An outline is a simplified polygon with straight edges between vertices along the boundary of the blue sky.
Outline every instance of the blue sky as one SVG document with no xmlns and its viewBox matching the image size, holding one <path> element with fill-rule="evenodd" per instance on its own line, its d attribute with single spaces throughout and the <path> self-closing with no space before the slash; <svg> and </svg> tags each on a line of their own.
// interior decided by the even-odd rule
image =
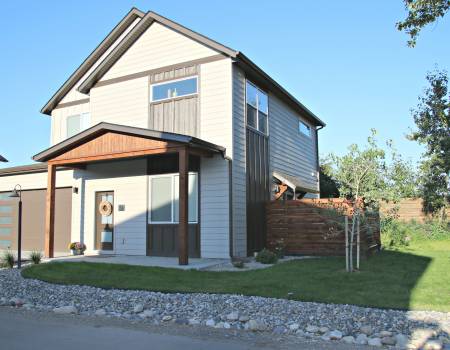
<svg viewBox="0 0 450 350">
<path fill-rule="evenodd" d="M 364 143 L 371 127 L 379 130 L 379 140 L 393 139 L 400 153 L 407 159 L 418 160 L 422 149 L 416 144 L 405 139 L 409 129 L 414 126 L 409 110 L 417 104 L 417 98 L 426 85 L 425 74 L 436 65 L 448 70 L 450 66 L 450 15 L 421 32 L 416 49 L 406 47 L 407 36 L 395 29 L 395 23 L 405 17 L 402 0 L 355 1 L 309 1 L 305 0 L 279 1 L 177 1 L 158 0 L 146 1 L 57 1 L 6 1 L 0 4 L 1 22 L 0 88 L 1 120 L 0 153 L 11 161 L 1 167 L 29 164 L 33 155 L 49 146 L 50 117 L 39 114 L 39 110 L 59 87 L 133 5 L 145 11 L 150 9 L 235 49 L 242 51 L 328 124 L 320 133 L 320 154 L 326 154 L 332 151 L 342 154 L 350 143 Z"/>
</svg>

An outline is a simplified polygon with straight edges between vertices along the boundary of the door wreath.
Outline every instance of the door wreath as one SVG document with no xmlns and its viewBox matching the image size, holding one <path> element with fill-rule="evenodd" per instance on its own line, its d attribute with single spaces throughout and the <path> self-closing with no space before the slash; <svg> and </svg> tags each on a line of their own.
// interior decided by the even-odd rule
<svg viewBox="0 0 450 350">
<path fill-rule="evenodd" d="M 112 204 L 108 201 L 101 201 L 99 205 L 99 213 L 103 216 L 110 216 L 112 213 Z"/>
</svg>

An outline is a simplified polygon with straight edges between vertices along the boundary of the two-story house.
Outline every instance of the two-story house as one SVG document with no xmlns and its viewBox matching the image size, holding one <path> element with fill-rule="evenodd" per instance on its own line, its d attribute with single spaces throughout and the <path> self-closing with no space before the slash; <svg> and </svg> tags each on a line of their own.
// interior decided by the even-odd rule
<svg viewBox="0 0 450 350">
<path fill-rule="evenodd" d="M 318 130 L 325 125 L 322 121 L 242 53 L 225 46 L 153 12 L 145 13 L 133 8 L 56 92 L 40 111 L 51 118 L 51 146 L 32 157 L 38 164 L 0 170 L 0 248 L 16 248 L 16 207 L 7 194 L 17 183 L 23 189 L 23 237 L 25 250 L 44 250 L 47 256 L 66 254 L 71 240 L 86 243 L 88 253 L 163 256 L 178 256 L 182 265 L 188 263 L 188 257 L 222 258 L 251 255 L 265 246 L 265 202 L 283 193 L 291 197 L 316 196 L 319 191 L 318 174 Z"/>
</svg>

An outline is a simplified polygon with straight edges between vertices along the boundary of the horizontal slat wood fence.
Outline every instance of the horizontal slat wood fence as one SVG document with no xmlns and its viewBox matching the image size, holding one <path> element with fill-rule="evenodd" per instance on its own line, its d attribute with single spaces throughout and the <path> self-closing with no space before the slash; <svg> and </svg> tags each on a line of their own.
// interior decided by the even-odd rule
<svg viewBox="0 0 450 350">
<path fill-rule="evenodd" d="M 266 206 L 267 222 L 267 245 L 269 249 L 273 249 L 277 241 L 283 239 L 287 255 L 311 255 L 334 256 L 345 255 L 344 215 L 348 216 L 351 223 L 352 204 L 343 199 L 304 199 L 288 201 L 269 201 Z M 370 248 L 379 242 L 379 214 L 369 216 L 368 213 L 364 222 L 361 226 L 361 251 L 364 255 Z"/>
<path fill-rule="evenodd" d="M 422 199 L 402 199 L 398 204 L 382 202 L 380 208 L 381 215 L 386 214 L 394 208 L 397 207 L 398 209 L 397 215 L 399 220 L 404 221 L 410 221 L 414 220 L 418 222 L 423 222 L 426 220 L 431 218 L 431 216 L 427 215 L 423 212 L 423 203 Z M 450 207 L 447 210 L 447 217 L 450 217 Z"/>
</svg>

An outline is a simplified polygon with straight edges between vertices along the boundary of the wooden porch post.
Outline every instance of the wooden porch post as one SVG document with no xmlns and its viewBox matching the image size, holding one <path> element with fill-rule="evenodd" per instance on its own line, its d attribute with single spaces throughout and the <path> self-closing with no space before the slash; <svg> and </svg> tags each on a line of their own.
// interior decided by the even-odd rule
<svg viewBox="0 0 450 350">
<path fill-rule="evenodd" d="M 178 235 L 179 247 L 179 265 L 188 265 L 188 185 L 189 153 L 187 147 L 184 147 L 178 152 L 179 156 L 179 231 Z"/>
<path fill-rule="evenodd" d="M 49 163 L 48 166 L 48 177 L 46 197 L 46 204 L 45 227 L 45 256 L 49 258 L 54 258 L 54 232 L 55 210 L 55 188 L 56 170 L 56 166 Z"/>
</svg>

